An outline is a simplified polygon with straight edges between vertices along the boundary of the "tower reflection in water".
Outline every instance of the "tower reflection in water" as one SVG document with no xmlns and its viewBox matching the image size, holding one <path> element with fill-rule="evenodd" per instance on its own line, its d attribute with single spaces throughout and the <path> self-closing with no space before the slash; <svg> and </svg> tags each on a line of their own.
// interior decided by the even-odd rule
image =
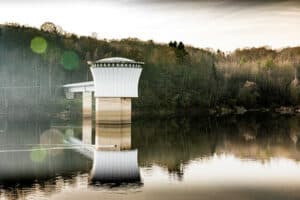
<svg viewBox="0 0 300 200">
<path fill-rule="evenodd" d="M 140 172 L 138 164 L 138 151 L 135 149 L 131 149 L 131 124 L 95 124 L 95 142 L 93 156 L 93 166 L 90 175 L 90 179 L 92 183 L 140 183 L 141 181 Z M 83 133 L 82 137 L 84 142 L 88 142 L 86 138 L 92 138 L 88 135 L 91 134 L 91 122 L 87 119 L 83 119 Z"/>
<path fill-rule="evenodd" d="M 137 154 L 137 150 L 131 150 L 131 127 L 130 123 L 125 125 L 96 125 L 95 146 L 93 166 L 91 174 L 91 181 L 108 182 L 140 182 L 140 174 L 138 165 Z"/>
<path fill-rule="evenodd" d="M 140 172 L 137 160 L 137 150 L 131 150 L 131 125 L 114 125 L 112 126 L 100 125 L 95 126 L 95 134 L 93 134 L 93 128 L 91 119 L 84 119 L 81 130 L 76 129 L 79 126 L 63 125 L 52 125 L 48 122 L 33 122 L 27 121 L 21 122 L 9 121 L 6 119 L 1 119 L 0 129 L 0 200 L 3 196 L 8 199 L 25 199 L 28 195 L 46 196 L 59 192 L 62 188 L 77 187 L 79 183 L 87 186 L 89 182 L 93 185 L 100 183 L 112 183 L 112 186 L 124 185 L 133 186 L 141 186 Z"/>
</svg>

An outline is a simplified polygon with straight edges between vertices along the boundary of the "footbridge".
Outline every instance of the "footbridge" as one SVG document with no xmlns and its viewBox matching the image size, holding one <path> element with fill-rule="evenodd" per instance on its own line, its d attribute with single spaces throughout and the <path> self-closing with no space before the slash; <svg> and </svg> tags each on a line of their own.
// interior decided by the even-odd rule
<svg viewBox="0 0 300 200">
<path fill-rule="evenodd" d="M 69 84 L 64 85 L 63 88 L 65 88 L 65 92 L 68 93 L 74 94 L 75 93 L 92 92 L 94 92 L 94 82 L 92 81 L 88 81 L 86 82 L 81 82 L 77 83 Z M 70 97 L 71 100 L 74 97 Z"/>
</svg>

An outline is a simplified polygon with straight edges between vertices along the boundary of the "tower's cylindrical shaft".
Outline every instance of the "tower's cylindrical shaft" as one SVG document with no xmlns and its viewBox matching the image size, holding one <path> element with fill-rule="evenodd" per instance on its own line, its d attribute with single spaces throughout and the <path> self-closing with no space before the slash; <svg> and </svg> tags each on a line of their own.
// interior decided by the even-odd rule
<svg viewBox="0 0 300 200">
<path fill-rule="evenodd" d="M 122 124 L 131 123 L 131 98 L 118 98 L 120 97 L 108 98 L 96 97 L 95 100 L 96 124 Z"/>
</svg>

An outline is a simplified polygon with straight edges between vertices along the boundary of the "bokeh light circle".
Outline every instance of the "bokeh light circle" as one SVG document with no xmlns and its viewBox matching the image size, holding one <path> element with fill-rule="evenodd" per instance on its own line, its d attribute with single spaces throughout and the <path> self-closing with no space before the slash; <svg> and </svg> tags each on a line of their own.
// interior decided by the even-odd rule
<svg viewBox="0 0 300 200">
<path fill-rule="evenodd" d="M 32 51 L 38 54 L 40 54 L 45 53 L 48 45 L 46 40 L 42 37 L 34 37 L 31 41 L 30 48 L 31 46 Z"/>
<path fill-rule="evenodd" d="M 35 162 L 39 163 L 44 161 L 47 155 L 47 151 L 43 149 L 33 149 L 30 154 L 30 157 L 33 162 Z"/>
<path fill-rule="evenodd" d="M 44 131 L 40 137 L 40 144 L 47 147 L 52 146 L 56 147 L 56 145 L 63 145 L 64 143 L 64 136 L 61 131 L 60 131 L 57 129 L 49 129 L 45 131 Z M 56 156 L 62 153 L 63 151 L 63 149 L 52 149 L 48 155 L 51 156 Z"/>
<path fill-rule="evenodd" d="M 72 71 L 73 70 L 77 69 L 79 66 L 79 56 L 73 51 L 65 51 L 62 56 L 61 63 L 65 69 Z"/>
</svg>

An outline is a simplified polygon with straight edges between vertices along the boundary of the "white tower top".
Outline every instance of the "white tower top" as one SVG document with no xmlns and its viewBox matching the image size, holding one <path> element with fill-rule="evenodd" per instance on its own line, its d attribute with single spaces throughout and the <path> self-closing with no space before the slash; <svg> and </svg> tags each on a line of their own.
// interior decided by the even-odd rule
<svg viewBox="0 0 300 200">
<path fill-rule="evenodd" d="M 88 62 L 91 66 L 91 70 L 93 77 L 94 81 L 95 93 L 95 97 L 138 97 L 138 84 L 142 69 L 143 62 L 138 62 L 130 59 L 118 57 L 114 57 L 110 58 L 106 58 L 98 60 L 94 62 Z"/>
<path fill-rule="evenodd" d="M 95 63 L 99 64 L 100 63 L 125 63 L 140 64 L 145 64 L 141 62 L 137 62 L 133 60 L 125 58 L 119 57 L 110 57 L 112 58 L 107 58 L 101 59 L 96 61 Z"/>
</svg>

